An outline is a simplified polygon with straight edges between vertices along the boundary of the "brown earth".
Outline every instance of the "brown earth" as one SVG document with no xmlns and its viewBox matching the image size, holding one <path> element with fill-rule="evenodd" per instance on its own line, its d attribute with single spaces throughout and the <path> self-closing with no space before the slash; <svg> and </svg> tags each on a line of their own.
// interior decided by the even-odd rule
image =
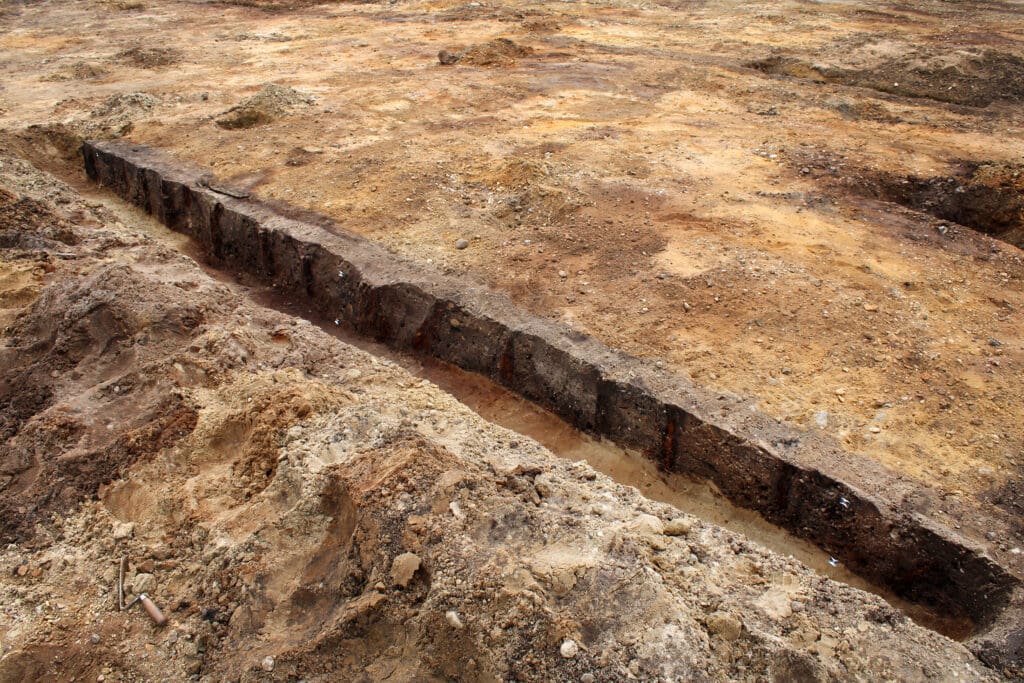
<svg viewBox="0 0 1024 683">
<path fill-rule="evenodd" d="M 1024 20 L 1011 2 L 883 2 L 802 4 L 409 2 L 390 4 L 113 2 L 23 2 L 0 7 L 0 123 L 10 148 L 78 183 L 77 145 L 83 137 L 127 136 L 214 169 L 221 180 L 263 196 L 320 212 L 410 258 L 502 289 L 524 308 L 559 319 L 635 355 L 652 358 L 704 385 L 756 398 L 760 409 L 794 424 L 827 431 L 847 447 L 944 493 L 946 514 L 966 504 L 1016 525 L 1011 532 L 972 539 L 1019 570 L 1024 534 L 1024 361 L 1021 160 L 1024 156 L 1024 114 L 1021 109 Z M 15 440 L 10 473 L 17 495 L 5 504 L 4 533 L 22 542 L 40 520 L 91 497 L 91 487 L 146 466 L 162 438 L 192 439 L 196 417 L 154 378 L 110 435 L 54 410 L 71 390 L 46 374 L 80 362 L 106 331 L 116 363 L 139 364 L 125 340 L 139 319 L 70 318 L 36 329 L 17 314 L 35 298 L 98 219 L 86 213 L 57 222 L 20 192 L 0 196 L 5 270 L 0 275 L 0 323 L 11 326 L 20 374 L 6 377 L 20 389 L 3 403 L 5 438 L 39 440 L 33 456 Z M 252 495 L 276 476 L 267 451 L 246 433 L 257 456 L 218 472 L 237 472 Z M 265 115 L 248 106 L 270 83 L 304 97 Z M 137 304 L 173 336 L 194 333 L 155 299 Z M 296 419 L 300 407 L 287 403 L 257 413 L 268 421 Z M 487 60 L 439 64 L 439 51 L 460 55 L 475 50 Z M 238 126 L 217 125 L 251 109 Z"/>
<path fill-rule="evenodd" d="M 37 123 L 34 151 L 44 154 L 55 123 L 78 135 L 125 134 L 191 159 L 262 195 L 320 211 L 412 258 L 483 280 L 535 312 L 558 317 L 628 352 L 661 360 L 704 384 L 759 398 L 759 408 L 798 425 L 823 428 L 853 449 L 952 494 L 1020 509 L 1004 492 L 1020 486 L 1022 417 L 1021 251 L 950 222 L 959 220 L 994 233 L 1020 234 L 1019 187 L 980 179 L 973 170 L 959 183 L 975 200 L 966 208 L 950 197 L 892 188 L 963 175 L 965 169 L 1018 168 L 1024 149 L 1013 71 L 1022 28 L 1017 16 L 1004 4 L 816 5 L 813 14 L 796 4 L 737 10 L 724 6 L 525 5 L 331 4 L 275 12 L 218 4 L 152 3 L 133 11 L 115 11 L 103 2 L 18 5 L 0 42 L 7 67 L 2 124 L 15 131 Z M 969 108 L 922 95 L 815 81 L 811 72 L 776 77 L 746 66 L 772 59 L 804 60 L 818 67 L 889 73 L 900 64 L 902 83 L 970 84 Z M 271 82 L 314 97 L 315 103 L 234 131 L 214 122 Z M 438 64 L 437 53 L 503 38 L 533 51 L 501 67 Z M 148 40 L 162 46 L 171 35 L 188 35 L 174 69 L 140 69 L 111 58 Z M 48 80 L 82 61 L 108 64 L 110 74 L 86 81 Z M 128 93 L 147 93 L 157 101 L 104 113 L 103 102 Z M 454 250 L 457 238 L 470 240 L 469 249 Z M 1021 539 L 999 539 L 1009 550 Z"/>
<path fill-rule="evenodd" d="M 199 680 L 522 681 L 923 679 L 996 680 L 964 647 L 911 622 L 879 598 L 822 577 L 800 564 L 614 483 L 585 465 L 557 458 L 532 441 L 486 422 L 429 383 L 338 341 L 309 323 L 256 305 L 246 288 L 213 279 L 179 251 L 182 242 L 144 219 L 127 221 L 19 160 L 2 157 L 0 171 L 7 226 L 38 241 L 0 251 L 0 273 L 23 272 L 25 262 L 39 263 L 43 272 L 21 297 L 5 332 L 0 392 L 10 424 L 0 457 L 4 545 L 0 558 L 0 680 L 102 681 Z M 115 609 L 117 565 L 128 556 L 127 597 L 144 590 L 168 616 L 168 625 L 157 629 L 139 608 Z M 54 240 L 51 226 L 72 226 L 75 244 Z M 26 291 L 16 278 L 3 291 Z"/>
</svg>

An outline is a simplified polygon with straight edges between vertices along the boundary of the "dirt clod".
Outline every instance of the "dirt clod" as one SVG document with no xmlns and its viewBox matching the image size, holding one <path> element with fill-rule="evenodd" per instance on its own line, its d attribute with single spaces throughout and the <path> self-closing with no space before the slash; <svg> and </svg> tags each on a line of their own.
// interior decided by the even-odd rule
<svg viewBox="0 0 1024 683">
<path fill-rule="evenodd" d="M 403 588 L 407 587 L 415 574 L 420 569 L 421 563 L 421 559 L 416 554 L 410 553 L 403 553 L 395 558 L 392 564 L 391 571 L 391 576 L 393 584 Z"/>
<path fill-rule="evenodd" d="M 531 47 L 518 44 L 507 38 L 498 38 L 487 42 L 473 45 L 463 52 L 459 59 L 459 63 L 477 66 L 502 67 L 512 66 L 518 59 L 531 55 L 534 51 Z"/>
<path fill-rule="evenodd" d="M 313 98 L 292 88 L 275 84 L 267 84 L 259 92 L 227 110 L 216 119 L 217 126 L 228 129 L 243 129 L 268 124 L 288 114 L 297 107 L 313 104 Z"/>
<path fill-rule="evenodd" d="M 442 65 L 452 65 L 457 63 L 461 59 L 462 55 L 461 53 L 444 50 L 440 50 L 438 53 L 438 62 Z"/>
<path fill-rule="evenodd" d="M 136 46 L 120 52 L 115 56 L 118 61 L 133 67 L 145 69 L 154 69 L 172 66 L 180 63 L 183 59 L 183 53 L 176 48 L 168 47 L 148 47 Z"/>
</svg>

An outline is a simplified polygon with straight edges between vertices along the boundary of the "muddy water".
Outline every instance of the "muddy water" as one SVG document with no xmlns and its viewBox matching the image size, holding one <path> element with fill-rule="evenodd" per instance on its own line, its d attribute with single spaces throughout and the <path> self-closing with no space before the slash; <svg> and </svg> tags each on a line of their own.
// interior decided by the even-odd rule
<svg viewBox="0 0 1024 683">
<path fill-rule="evenodd" d="M 86 187 L 76 188 L 107 206 L 126 224 L 159 238 L 195 259 L 208 274 L 223 282 L 243 288 L 255 303 L 310 321 L 336 338 L 376 356 L 390 360 L 415 375 L 433 383 L 487 420 L 533 439 L 557 455 L 572 460 L 582 460 L 619 483 L 636 488 L 641 494 L 739 534 L 779 554 L 791 556 L 822 575 L 878 595 L 919 624 L 956 640 L 964 640 L 972 635 L 975 627 L 969 619 L 945 617 L 923 606 L 908 602 L 869 582 L 838 564 L 823 550 L 766 521 L 756 513 L 736 506 L 718 492 L 712 484 L 680 475 L 660 472 L 655 464 L 637 452 L 623 449 L 606 440 L 594 438 L 574 428 L 552 413 L 495 384 L 486 378 L 433 359 L 399 352 L 365 338 L 315 311 L 306 302 L 238 275 L 209 266 L 197 246 L 187 237 L 171 231 L 143 211 Z"/>
</svg>

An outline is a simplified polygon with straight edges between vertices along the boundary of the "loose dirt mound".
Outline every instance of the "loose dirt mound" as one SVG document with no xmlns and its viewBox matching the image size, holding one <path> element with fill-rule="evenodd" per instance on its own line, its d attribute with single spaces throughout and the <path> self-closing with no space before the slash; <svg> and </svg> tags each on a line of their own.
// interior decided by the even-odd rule
<svg viewBox="0 0 1024 683">
<path fill-rule="evenodd" d="M 511 680 L 559 681 L 645 679 L 918 679 L 955 671 L 967 678 L 991 678 L 964 648 L 905 620 L 881 600 L 814 575 L 798 564 L 614 484 L 582 464 L 557 460 L 530 440 L 489 425 L 431 385 L 340 343 L 307 323 L 256 307 L 236 287 L 215 282 L 157 238 L 117 225 L 111 213 L 61 190 L 61 211 L 42 201 L 42 210 L 94 226 L 58 260 L 47 245 L 42 251 L 54 268 L 40 294 L 5 333 L 0 388 L 20 409 L 6 428 L 0 498 L 9 544 L 0 553 L 0 598 L 6 620 L 0 680 L 128 680 Z M 130 556 L 127 589 L 147 592 L 167 613 L 170 625 L 156 630 L 142 611 L 117 612 L 111 602 L 120 556 Z M 35 202 L 56 183 L 16 163 L 17 174 L 0 176 L 10 202 Z M 0 253 L 4 265 L 22 256 L 7 248 Z"/>
<path fill-rule="evenodd" d="M 499 38 L 483 43 L 474 45 L 462 52 L 450 50 L 442 50 L 438 55 L 439 62 L 444 65 L 459 63 L 478 66 L 501 67 L 511 66 L 519 58 L 531 55 L 534 50 L 527 46 L 520 45 L 507 38 Z"/>
<path fill-rule="evenodd" d="M 134 47 L 117 53 L 116 60 L 133 67 L 147 69 L 152 69 L 171 66 L 180 63 L 183 59 L 183 53 L 176 48 L 164 47 Z"/>
<path fill-rule="evenodd" d="M 228 110 L 216 119 L 217 126 L 228 129 L 244 129 L 269 123 L 286 115 L 297 107 L 310 105 L 314 102 L 313 98 L 292 88 L 268 83 L 256 94 L 244 100 Z"/>
<path fill-rule="evenodd" d="M 136 119 L 151 114 L 161 101 L 157 97 L 143 92 L 131 92 L 112 96 L 90 112 L 90 118 L 84 127 L 83 133 L 87 135 L 94 135 L 120 137 L 130 132 Z"/>
<path fill-rule="evenodd" d="M 56 73 L 43 77 L 42 80 L 53 81 L 80 80 L 90 80 L 104 77 L 110 73 L 108 69 L 96 63 L 81 61 L 77 61 L 68 67 Z"/>
</svg>

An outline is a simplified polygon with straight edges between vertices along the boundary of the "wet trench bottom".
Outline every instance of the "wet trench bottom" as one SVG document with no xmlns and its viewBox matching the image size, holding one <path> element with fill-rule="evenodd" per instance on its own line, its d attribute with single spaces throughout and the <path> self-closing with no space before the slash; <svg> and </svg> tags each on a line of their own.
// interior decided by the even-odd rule
<svg viewBox="0 0 1024 683">
<path fill-rule="evenodd" d="M 973 636 L 968 643 L 986 662 L 998 663 L 1018 659 L 1022 626 L 1020 580 L 939 523 L 903 511 L 894 495 L 935 496 L 934 492 L 916 489 L 861 456 L 848 453 L 822 435 L 798 431 L 756 412 L 744 401 L 714 393 L 554 322 L 525 314 L 500 295 L 401 260 L 369 241 L 343 232 L 321 216 L 290 217 L 298 212 L 219 191 L 200 181 L 205 171 L 176 162 L 155 150 L 119 142 L 89 142 L 82 147 L 88 177 L 150 213 L 172 230 L 189 235 L 212 262 L 274 288 L 328 321 L 335 320 L 386 347 L 466 372 L 448 383 L 457 399 L 466 377 L 479 377 L 557 416 L 575 429 L 645 455 L 661 472 L 711 483 L 726 499 L 823 550 L 866 581 L 936 616 L 921 622 L 957 637 Z M 870 473 L 871 493 L 848 481 L 851 469 Z M 846 465 L 842 475 L 823 465 L 837 461 Z M 1005 635 L 996 642 L 985 636 L 996 631 Z"/>
</svg>

